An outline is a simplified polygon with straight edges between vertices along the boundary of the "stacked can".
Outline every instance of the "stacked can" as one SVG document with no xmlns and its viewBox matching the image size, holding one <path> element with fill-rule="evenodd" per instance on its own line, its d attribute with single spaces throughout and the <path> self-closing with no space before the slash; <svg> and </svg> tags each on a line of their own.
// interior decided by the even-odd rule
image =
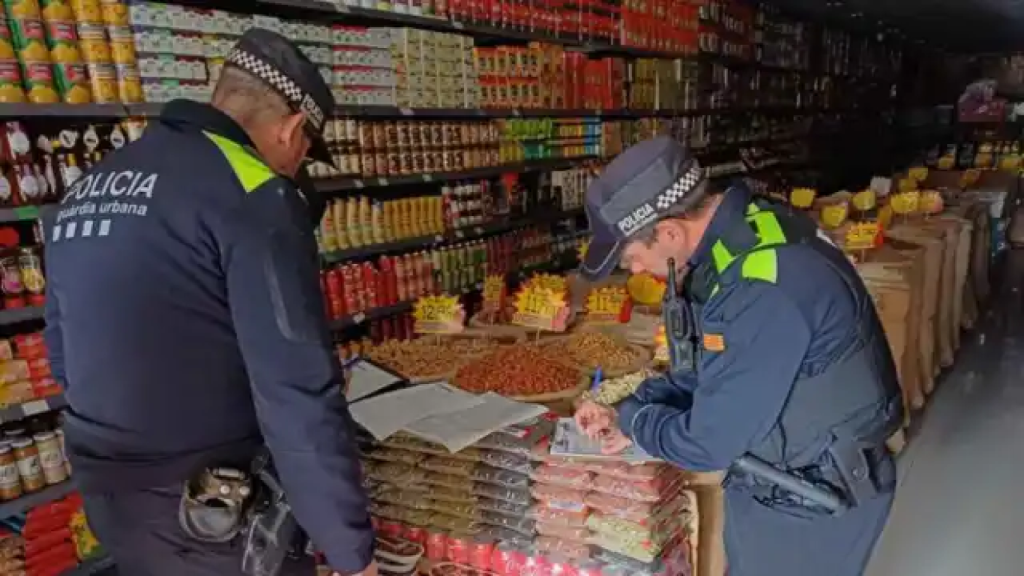
<svg viewBox="0 0 1024 576">
<path fill-rule="evenodd" d="M 55 103 L 60 101 L 60 96 L 55 87 L 51 57 L 47 42 L 46 28 L 43 22 L 40 8 L 37 0 L 6 0 L 4 4 L 12 44 L 20 69 L 20 75 L 27 100 L 34 103 Z M 8 79 L 14 79 L 12 74 Z"/>
</svg>

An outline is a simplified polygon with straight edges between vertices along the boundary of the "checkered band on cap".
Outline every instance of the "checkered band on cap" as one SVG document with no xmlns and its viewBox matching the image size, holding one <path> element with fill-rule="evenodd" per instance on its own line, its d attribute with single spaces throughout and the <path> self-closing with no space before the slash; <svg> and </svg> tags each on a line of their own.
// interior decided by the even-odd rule
<svg viewBox="0 0 1024 576">
<path fill-rule="evenodd" d="M 702 170 L 695 164 L 688 170 L 665 191 L 656 198 L 656 210 L 663 211 L 668 209 L 692 191 L 702 181 Z"/>
<path fill-rule="evenodd" d="M 226 63 L 236 66 L 262 80 L 283 96 L 290 103 L 294 105 L 300 110 L 307 113 L 307 117 L 316 131 L 322 132 L 324 120 L 324 113 L 308 94 L 294 81 L 276 67 L 259 57 L 245 50 L 236 47 L 227 57 Z"/>
</svg>

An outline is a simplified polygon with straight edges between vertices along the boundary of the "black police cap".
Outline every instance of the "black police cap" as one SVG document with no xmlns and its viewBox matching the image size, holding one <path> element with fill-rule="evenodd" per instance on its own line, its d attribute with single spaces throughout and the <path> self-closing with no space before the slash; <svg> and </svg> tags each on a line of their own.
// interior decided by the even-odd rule
<svg viewBox="0 0 1024 576">
<path fill-rule="evenodd" d="M 312 144 L 309 157 L 333 165 L 333 161 L 323 138 L 324 126 L 335 106 L 333 94 L 322 76 L 318 67 L 313 63 L 287 38 L 266 29 L 254 28 L 247 31 L 232 49 L 225 62 L 225 66 L 232 66 L 245 71 L 264 82 L 282 96 L 294 111 L 304 113 L 306 118 L 304 128 L 310 137 Z"/>
</svg>

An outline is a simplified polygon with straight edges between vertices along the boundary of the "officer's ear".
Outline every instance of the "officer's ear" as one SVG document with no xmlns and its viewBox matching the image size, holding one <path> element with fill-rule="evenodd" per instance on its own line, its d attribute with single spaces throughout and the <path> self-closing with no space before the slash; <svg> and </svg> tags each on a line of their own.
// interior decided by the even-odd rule
<svg viewBox="0 0 1024 576">
<path fill-rule="evenodd" d="M 278 136 L 279 143 L 285 146 L 291 146 L 295 144 L 304 137 L 303 131 L 305 122 L 305 113 L 298 112 L 285 117 L 279 129 Z"/>
</svg>

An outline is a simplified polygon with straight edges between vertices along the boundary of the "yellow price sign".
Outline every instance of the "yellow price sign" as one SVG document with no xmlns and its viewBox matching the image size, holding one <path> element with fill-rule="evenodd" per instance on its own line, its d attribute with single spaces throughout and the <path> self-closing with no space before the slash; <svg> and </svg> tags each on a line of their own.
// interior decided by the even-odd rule
<svg viewBox="0 0 1024 576">
<path fill-rule="evenodd" d="M 592 290 L 588 295 L 585 304 L 588 322 L 607 323 L 625 323 L 629 321 L 632 302 L 624 286 L 608 286 Z"/>
<path fill-rule="evenodd" d="M 805 209 L 812 207 L 817 193 L 815 189 L 809 188 L 794 188 L 790 195 L 790 204 L 796 208 Z"/>
<path fill-rule="evenodd" d="M 658 362 L 670 362 L 670 358 L 668 348 L 667 334 L 664 324 L 659 324 L 654 337 L 655 352 L 654 356 L 654 360 Z"/>
<path fill-rule="evenodd" d="M 821 219 L 826 228 L 834 229 L 840 227 L 847 219 L 849 212 L 849 203 L 845 202 L 837 202 L 824 207 L 821 213 Z"/>
<path fill-rule="evenodd" d="M 1021 167 L 1021 159 L 1020 155 L 1014 154 L 1009 154 L 1001 159 L 1000 164 L 1000 169 L 1005 170 L 1015 170 Z"/>
<path fill-rule="evenodd" d="M 893 211 L 902 216 L 906 216 L 920 212 L 920 192 L 916 190 L 899 193 L 893 196 L 891 203 Z"/>
<path fill-rule="evenodd" d="M 871 210 L 877 205 L 877 197 L 875 191 L 870 189 L 866 189 L 854 195 L 852 199 L 852 202 L 855 208 L 862 212 Z"/>
<path fill-rule="evenodd" d="M 665 282 L 656 278 L 648 273 L 632 274 L 627 280 L 626 286 L 631 299 L 638 304 L 646 306 L 656 306 L 660 304 L 664 296 L 666 288 Z"/>
<path fill-rule="evenodd" d="M 567 292 L 567 282 L 566 277 L 549 274 L 535 274 L 526 280 L 524 287 L 534 287 L 546 289 L 556 293 L 563 293 Z"/>
<path fill-rule="evenodd" d="M 955 159 L 952 155 L 948 155 L 942 157 L 938 159 L 937 164 L 937 168 L 944 170 L 951 170 L 955 165 Z"/>
<path fill-rule="evenodd" d="M 414 331 L 420 334 L 446 334 L 462 332 L 464 328 L 463 322 L 465 314 L 457 296 L 428 296 L 418 299 L 413 305 Z"/>
<path fill-rule="evenodd" d="M 482 309 L 489 311 L 497 311 L 503 309 L 506 293 L 506 284 L 504 275 L 494 274 L 486 275 L 483 285 L 482 296 Z"/>
<path fill-rule="evenodd" d="M 928 190 L 923 193 L 921 197 L 920 204 L 921 209 L 925 214 L 933 215 L 941 213 L 944 209 L 944 200 L 940 192 L 936 190 Z"/>
<path fill-rule="evenodd" d="M 981 174 L 980 170 L 974 169 L 968 169 L 963 172 L 960 181 L 960 187 L 966 189 L 975 185 L 979 181 Z"/>
<path fill-rule="evenodd" d="M 977 154 L 974 164 L 976 168 L 991 168 L 994 160 L 992 153 L 982 152 Z"/>
<path fill-rule="evenodd" d="M 929 172 L 928 167 L 915 167 L 908 170 L 908 177 L 916 182 L 920 183 L 927 179 Z"/>
<path fill-rule="evenodd" d="M 875 247 L 880 228 L 878 221 L 871 221 L 869 222 L 860 222 L 852 224 L 846 233 L 844 247 L 849 251 L 861 251 L 871 249 Z"/>
<path fill-rule="evenodd" d="M 511 323 L 521 326 L 557 332 L 562 332 L 566 330 L 569 311 L 564 292 L 556 292 L 549 289 L 537 286 L 525 286 L 516 294 L 515 309 Z"/>
<path fill-rule="evenodd" d="M 578 250 L 578 258 L 580 262 L 583 262 L 586 256 L 591 240 L 587 239 L 580 243 Z"/>
</svg>

